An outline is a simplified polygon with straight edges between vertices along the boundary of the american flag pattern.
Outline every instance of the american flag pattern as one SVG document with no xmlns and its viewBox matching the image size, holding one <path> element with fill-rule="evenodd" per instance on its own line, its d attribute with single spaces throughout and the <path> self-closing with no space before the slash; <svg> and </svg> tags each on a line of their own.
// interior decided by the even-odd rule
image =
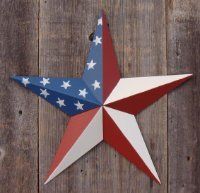
<svg viewBox="0 0 200 193">
<path fill-rule="evenodd" d="M 165 94 L 190 78 L 191 74 L 165 76 L 139 77 L 133 78 L 120 78 L 120 75 L 110 33 L 105 14 L 102 10 L 99 17 L 93 41 L 91 45 L 84 72 L 82 78 L 53 78 L 47 77 L 15 76 L 13 79 L 64 112 L 71 117 L 68 123 L 67 128 L 49 171 L 45 183 L 47 183 L 91 149 L 101 142 L 104 141 L 125 157 L 132 163 L 154 180 L 160 184 L 160 180 L 150 156 L 144 141 L 135 117 L 139 112 L 157 100 Z"/>
</svg>

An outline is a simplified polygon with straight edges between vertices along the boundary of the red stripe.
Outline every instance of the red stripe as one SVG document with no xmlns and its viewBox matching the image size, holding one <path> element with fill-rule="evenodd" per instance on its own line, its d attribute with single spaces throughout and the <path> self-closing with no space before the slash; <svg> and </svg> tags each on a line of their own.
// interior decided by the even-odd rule
<svg viewBox="0 0 200 193">
<path fill-rule="evenodd" d="M 117 60 L 113 46 L 112 41 L 111 35 L 110 34 L 108 25 L 105 14 L 103 13 L 102 19 L 103 27 L 102 25 L 103 31 L 103 37 L 102 41 L 103 53 L 103 103 L 109 95 L 119 80 L 120 79 L 120 75 L 118 67 Z"/>
</svg>

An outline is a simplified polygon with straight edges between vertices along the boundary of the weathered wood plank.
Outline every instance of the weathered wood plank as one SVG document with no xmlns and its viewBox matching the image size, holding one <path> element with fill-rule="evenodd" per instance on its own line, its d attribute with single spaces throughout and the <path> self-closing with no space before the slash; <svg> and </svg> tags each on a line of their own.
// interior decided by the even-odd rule
<svg viewBox="0 0 200 193">
<path fill-rule="evenodd" d="M 0 95 L 0 168 L 1 172 L 0 179 L 0 192 L 50 192 L 54 193 L 67 192 L 97 192 L 101 193 L 122 192 L 192 192 L 197 193 L 200 187 L 199 172 L 200 168 L 198 162 L 200 154 L 200 149 L 197 145 L 200 137 L 199 127 L 199 109 L 200 103 L 199 84 L 200 80 L 199 73 L 200 33 L 199 25 L 200 17 L 200 4 L 197 0 L 183 1 L 177 0 L 169 1 L 141 1 L 137 0 L 131 1 L 126 0 L 104 1 L 74 1 L 60 0 L 56 1 L 51 0 L 29 1 L 22 0 L 10 1 L 3 0 L 0 5 L 0 45 L 0 87 L 2 91 Z M 154 183 L 119 154 L 103 143 L 91 151 L 47 185 L 43 185 L 44 179 L 66 127 L 67 116 L 44 101 L 39 99 L 39 140 L 38 136 L 38 101 L 36 96 L 16 84 L 9 79 L 9 75 L 38 75 L 38 7 L 40 3 L 39 51 L 40 75 L 49 76 L 66 76 L 81 77 L 90 43 L 88 37 L 95 27 L 99 10 L 103 7 L 106 11 L 121 71 L 124 77 L 185 73 L 194 72 L 194 79 L 170 94 L 168 98 L 168 122 L 167 118 L 167 97 L 163 98 L 140 114 L 137 118 L 149 150 L 162 182 L 161 186 Z M 38 139 L 39 141 L 39 190 L 38 187 Z M 169 155 L 167 164 L 167 151 Z"/>
<path fill-rule="evenodd" d="M 0 84 L 0 165 L 0 192 L 13 193 L 13 192 L 20 193 L 38 193 L 38 149 L 37 145 L 38 135 L 38 99 L 30 92 L 21 87 L 11 80 L 9 76 L 16 75 L 38 75 L 38 5 L 37 1 L 31 0 L 18 0 L 12 1 L 2 0 L 0 4 Z"/>
<path fill-rule="evenodd" d="M 165 28 L 166 24 L 165 17 L 165 1 L 139 1 L 123 1 L 124 7 L 123 13 L 124 23 L 124 45 L 123 50 L 124 54 L 123 59 L 123 76 L 127 77 L 138 76 L 164 75 L 167 73 L 166 54 L 166 33 Z M 141 129 L 144 138 L 151 156 L 156 168 L 162 184 L 160 185 L 153 182 L 140 171 L 130 164 L 128 169 L 128 162 L 123 161 L 122 169 L 127 171 L 120 175 L 125 175 L 121 178 L 122 186 L 122 190 L 127 190 L 127 192 L 158 192 L 167 193 L 167 97 L 165 96 L 151 106 L 146 109 L 137 116 L 138 123 Z"/>
<path fill-rule="evenodd" d="M 172 1 L 168 1 L 167 6 L 168 14 L 167 19 L 168 23 L 167 34 L 167 44 L 168 72 L 169 74 L 190 73 L 194 73 L 194 77 L 188 82 L 186 84 L 170 94 L 168 98 L 168 132 L 169 162 L 168 166 L 169 176 L 169 182 L 168 187 L 170 193 L 175 193 L 179 192 L 184 193 L 190 192 L 195 193 L 199 192 L 200 186 L 200 180 L 199 176 L 200 168 L 199 162 L 200 154 L 199 141 L 200 137 L 200 133 L 199 129 L 200 121 L 199 117 L 200 113 L 200 95 L 199 91 L 200 89 L 199 85 L 200 79 L 200 8 L 200 1 L 196 0 L 174 0 Z"/>
</svg>

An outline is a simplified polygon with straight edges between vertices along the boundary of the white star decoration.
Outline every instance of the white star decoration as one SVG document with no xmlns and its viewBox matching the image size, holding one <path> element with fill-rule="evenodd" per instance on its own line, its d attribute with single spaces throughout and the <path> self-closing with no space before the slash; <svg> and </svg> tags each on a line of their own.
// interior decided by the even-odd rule
<svg viewBox="0 0 200 193">
<path fill-rule="evenodd" d="M 95 91 L 97 88 L 100 88 L 100 81 L 99 83 L 96 79 L 92 85 L 94 88 Z"/>
<path fill-rule="evenodd" d="M 101 39 L 103 38 L 96 36 L 94 40 L 93 41 L 97 47 L 98 44 L 102 44 Z"/>
<path fill-rule="evenodd" d="M 99 18 L 98 21 L 98 25 L 102 25 L 102 18 Z"/>
<path fill-rule="evenodd" d="M 88 63 L 87 62 L 88 68 L 88 70 L 93 69 L 95 68 L 93 67 L 97 64 L 92 60 Z"/>
<path fill-rule="evenodd" d="M 46 99 L 48 95 L 50 95 L 47 91 L 47 89 L 42 90 L 44 89 L 40 89 L 41 92 L 40 95 L 43 95 Z"/>
<path fill-rule="evenodd" d="M 27 84 L 30 84 L 29 79 L 30 78 L 22 78 L 22 82 L 26 88 Z"/>
<path fill-rule="evenodd" d="M 61 86 L 62 87 L 65 89 L 68 89 L 66 88 L 71 87 L 70 82 L 70 81 L 65 82 L 64 80 L 63 83 Z"/>
<path fill-rule="evenodd" d="M 61 100 L 59 97 L 58 100 L 55 102 L 59 104 L 59 107 L 66 106 L 64 102 L 64 100 Z"/>
<path fill-rule="evenodd" d="M 84 90 L 79 90 L 79 96 L 83 96 L 85 98 L 88 93 L 86 90 L 86 88 L 82 89 Z"/>
<path fill-rule="evenodd" d="M 46 84 L 50 84 L 49 79 L 50 78 L 43 78 L 43 80 L 39 82 L 42 84 L 44 85 L 42 86 L 46 86 Z"/>
<path fill-rule="evenodd" d="M 74 104 L 77 108 L 77 110 L 83 110 L 83 105 L 85 104 L 81 104 L 78 100 L 76 104 L 75 102 Z"/>
</svg>

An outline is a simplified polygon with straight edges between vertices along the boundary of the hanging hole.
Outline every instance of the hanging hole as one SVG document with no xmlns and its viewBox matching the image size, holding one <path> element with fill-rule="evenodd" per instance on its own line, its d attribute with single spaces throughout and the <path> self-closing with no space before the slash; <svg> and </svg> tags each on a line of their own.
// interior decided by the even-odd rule
<svg viewBox="0 0 200 193">
<path fill-rule="evenodd" d="M 92 41 L 93 41 L 94 37 L 94 32 L 92 32 L 89 36 L 89 40 Z"/>
<path fill-rule="evenodd" d="M 22 110 L 19 110 L 19 115 L 22 115 Z"/>
<path fill-rule="evenodd" d="M 107 23 L 108 28 L 109 27 L 109 23 Z"/>
</svg>

